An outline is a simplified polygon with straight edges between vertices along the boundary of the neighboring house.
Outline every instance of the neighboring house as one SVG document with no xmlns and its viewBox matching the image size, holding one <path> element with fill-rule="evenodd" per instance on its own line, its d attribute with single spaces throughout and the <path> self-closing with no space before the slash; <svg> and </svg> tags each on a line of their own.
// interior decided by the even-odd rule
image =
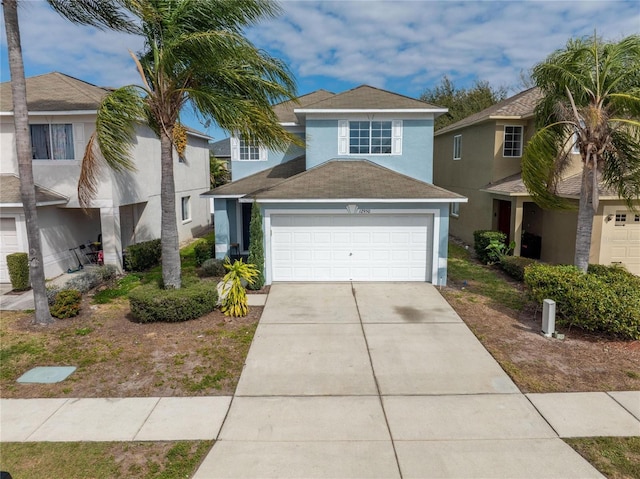
<svg viewBox="0 0 640 479">
<path fill-rule="evenodd" d="M 246 254 L 249 246 L 249 226 L 252 203 L 257 200 L 263 216 L 266 284 L 276 281 L 424 281 L 442 285 L 446 283 L 449 204 L 467 201 L 464 197 L 432 185 L 433 119 L 446 111 L 424 102 L 368 86 L 360 87 L 338 94 L 320 90 L 273 107 L 281 124 L 307 142 L 305 149 L 293 145 L 285 152 L 270 151 L 243 138 L 231 137 L 232 181 L 203 195 L 215 199 L 216 256 L 220 258 L 229 255 Z"/>
<path fill-rule="evenodd" d="M 132 155 L 137 171 L 117 174 L 104 165 L 97 195 L 87 210 L 81 209 L 77 198 L 77 187 L 81 163 L 88 140 L 95 129 L 96 111 L 107 90 L 60 73 L 51 73 L 27 79 L 28 108 L 33 152 L 33 168 L 46 278 L 56 277 L 77 263 L 71 248 L 101 240 L 105 263 L 122 267 L 122 252 L 128 245 L 160 237 L 160 142 L 151 130 L 143 126 L 138 127 Z M 12 96 L 9 82 L 0 85 L 0 282 L 9 281 L 6 269 L 6 254 L 16 251 L 28 251 L 25 220 L 19 189 L 17 157 L 15 149 Z M 184 158 L 176 158 L 174 168 L 179 237 L 182 242 L 210 226 L 209 206 L 199 195 L 209 189 L 208 136 L 188 130 L 188 141 Z"/>
<path fill-rule="evenodd" d="M 229 171 L 231 171 L 231 138 L 226 138 L 221 140 L 214 142 L 210 144 L 210 150 L 214 157 L 225 162 Z"/>
<path fill-rule="evenodd" d="M 502 231 L 516 244 L 514 254 L 535 258 L 552 263 L 573 264 L 577 223 L 577 211 L 559 211 L 543 210 L 533 202 L 521 178 L 521 159 L 524 146 L 534 133 L 534 107 L 542 96 L 538 88 L 532 88 L 435 132 L 434 165 L 434 183 L 469 198 L 469 203 L 453 207 L 450 225 L 451 234 L 471 244 L 474 230 L 489 229 Z M 594 218 L 590 262 L 604 264 L 621 264 L 634 274 L 640 274 L 640 215 L 630 210 L 616 194 L 601 187 L 599 208 Z M 580 193 L 582 164 L 579 152 L 574 152 L 574 163 L 565 173 L 558 186 L 558 194 L 577 205 Z"/>
</svg>

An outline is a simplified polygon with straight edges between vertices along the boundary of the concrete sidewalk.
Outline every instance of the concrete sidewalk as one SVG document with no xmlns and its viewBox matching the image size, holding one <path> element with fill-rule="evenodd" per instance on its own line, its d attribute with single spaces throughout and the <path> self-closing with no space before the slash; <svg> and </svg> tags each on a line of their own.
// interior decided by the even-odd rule
<svg viewBox="0 0 640 479">
<path fill-rule="evenodd" d="M 559 438 L 568 437 L 640 435 L 640 391 L 601 393 L 522 394 L 435 289 L 427 284 L 281 284 L 273 285 L 269 295 L 249 295 L 252 303 L 266 303 L 235 397 L 82 399 L 0 399 L 0 441 L 120 441 L 218 439 L 194 477 L 200 479 L 223 477 L 323 478 L 404 477 L 532 477 L 594 478 L 602 476 Z"/>
</svg>

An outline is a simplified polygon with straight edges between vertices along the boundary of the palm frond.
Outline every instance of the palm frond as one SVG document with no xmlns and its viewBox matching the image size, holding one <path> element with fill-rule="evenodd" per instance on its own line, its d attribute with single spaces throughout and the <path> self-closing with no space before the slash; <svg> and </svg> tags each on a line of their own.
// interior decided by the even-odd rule
<svg viewBox="0 0 640 479">
<path fill-rule="evenodd" d="M 640 206 L 640 129 L 636 128 L 635 131 L 627 129 L 613 131 L 610 146 L 603 155 L 604 161 L 602 178 L 605 185 L 615 189 L 619 196 L 624 199 L 630 208 L 637 210 Z"/>
<path fill-rule="evenodd" d="M 92 26 L 103 30 L 109 29 L 131 33 L 140 33 L 140 28 L 129 13 L 128 8 L 128 2 L 124 0 L 47 0 L 50 6 L 58 13 L 73 23 Z"/>
</svg>

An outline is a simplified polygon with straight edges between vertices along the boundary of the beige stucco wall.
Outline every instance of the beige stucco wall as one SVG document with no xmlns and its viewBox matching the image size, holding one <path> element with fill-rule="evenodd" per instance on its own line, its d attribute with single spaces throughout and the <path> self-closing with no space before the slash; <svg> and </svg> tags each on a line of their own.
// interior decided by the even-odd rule
<svg viewBox="0 0 640 479">
<path fill-rule="evenodd" d="M 531 137 L 535 131 L 532 120 L 510 120 L 508 121 L 497 121 L 494 123 L 493 140 L 493 155 L 492 162 L 490 166 L 491 170 L 491 182 L 495 182 L 515 174 L 520 173 L 521 169 L 521 157 L 503 157 L 504 131 L 504 126 L 523 126 L 523 149 L 527 142 Z"/>
</svg>

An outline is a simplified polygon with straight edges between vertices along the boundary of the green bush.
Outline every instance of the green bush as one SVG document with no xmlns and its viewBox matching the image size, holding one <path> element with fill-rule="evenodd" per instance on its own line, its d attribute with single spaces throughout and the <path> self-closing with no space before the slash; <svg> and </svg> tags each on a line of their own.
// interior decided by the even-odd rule
<svg viewBox="0 0 640 479">
<path fill-rule="evenodd" d="M 202 264 L 201 269 L 204 276 L 223 277 L 226 273 L 226 269 L 224 268 L 223 261 L 215 258 L 210 258 L 212 259 L 208 259 Z"/>
<path fill-rule="evenodd" d="M 17 252 L 6 256 L 6 261 L 11 283 L 14 290 L 20 291 L 29 289 L 30 285 L 29 268 L 28 254 L 23 252 Z"/>
<path fill-rule="evenodd" d="M 53 304 L 50 308 L 50 312 L 53 317 L 60 319 L 64 319 L 77 316 L 79 314 L 81 301 L 82 297 L 80 291 L 72 289 L 64 290 L 57 293 Z"/>
<path fill-rule="evenodd" d="M 504 256 L 501 258 L 500 265 L 501 269 L 507 273 L 511 277 L 519 281 L 524 281 L 524 273 L 525 267 L 538 262 L 538 261 L 534 259 L 516 256 Z"/>
<path fill-rule="evenodd" d="M 184 278 L 180 289 L 161 289 L 157 284 L 152 283 L 138 287 L 129 293 L 130 308 L 134 321 L 142 323 L 155 322 L 179 322 L 197 318 L 214 310 L 217 302 L 216 283 L 208 281 L 201 281 L 190 278 Z"/>
<path fill-rule="evenodd" d="M 253 282 L 248 284 L 248 289 L 253 290 L 259 290 L 263 287 L 265 282 L 264 273 L 264 238 L 262 226 L 262 214 L 261 216 L 259 205 L 254 201 L 252 208 L 250 227 L 250 240 L 249 253 L 247 261 L 250 264 L 254 264 L 258 272 L 258 274 Z"/>
<path fill-rule="evenodd" d="M 214 257 L 214 251 L 215 245 L 207 240 L 205 239 L 199 239 L 194 246 L 194 250 L 195 260 L 197 266 L 201 266 L 205 261 L 210 259 Z"/>
<path fill-rule="evenodd" d="M 161 239 L 154 239 L 156 240 L 147 241 L 128 246 L 126 250 L 125 261 L 125 268 L 130 271 L 144 271 L 160 264 L 161 256 Z"/>
<path fill-rule="evenodd" d="M 640 279 L 634 277 L 625 271 L 614 268 L 597 266 L 590 268 L 591 272 L 585 274 L 573 266 L 555 266 L 540 264 L 533 264 L 525 268 L 525 282 L 531 298 L 539 305 L 545 299 L 553 299 L 556 303 L 556 310 L 561 319 L 571 326 L 576 326 L 589 331 L 601 331 L 629 339 L 640 339 Z"/>
<path fill-rule="evenodd" d="M 500 243 L 505 246 L 507 238 L 505 234 L 499 231 L 481 230 L 477 230 L 473 232 L 474 240 L 474 249 L 479 260 L 486 264 L 498 259 L 492 257 L 492 250 L 488 248 L 492 243 L 495 244 Z"/>
</svg>

